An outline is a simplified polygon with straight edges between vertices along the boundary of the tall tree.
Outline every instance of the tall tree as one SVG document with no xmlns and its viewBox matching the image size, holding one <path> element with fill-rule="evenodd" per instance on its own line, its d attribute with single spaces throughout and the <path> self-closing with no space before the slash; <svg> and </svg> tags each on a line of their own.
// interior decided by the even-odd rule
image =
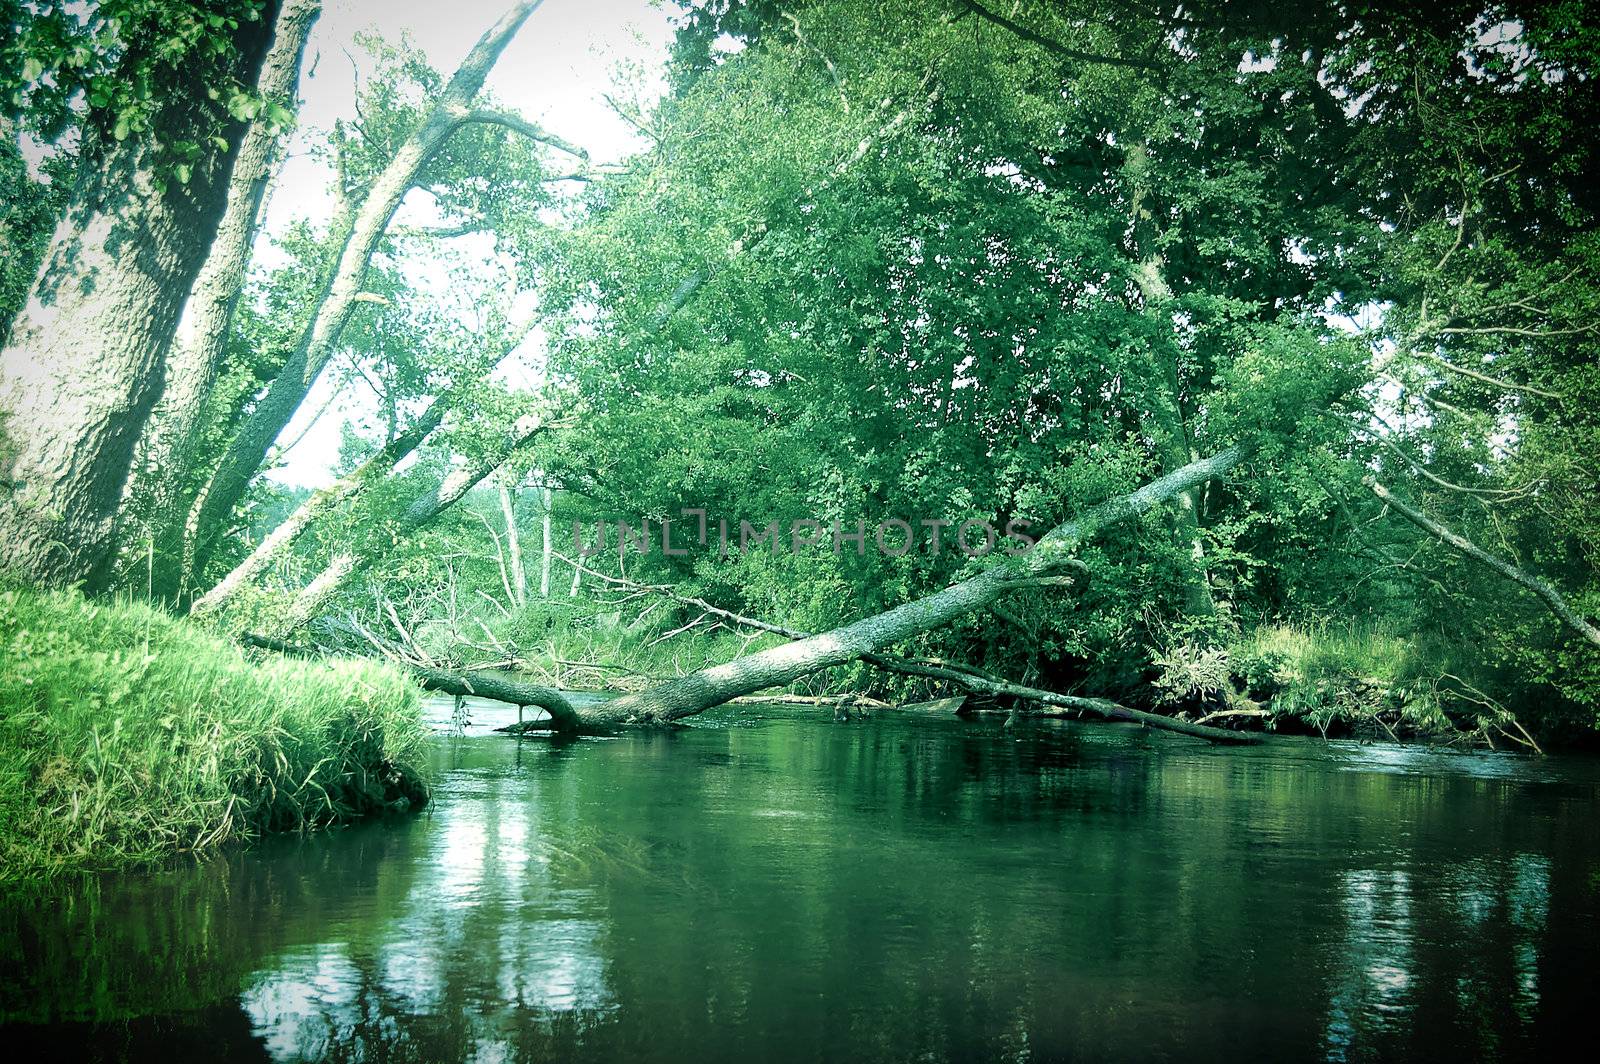
<svg viewBox="0 0 1600 1064">
<path fill-rule="evenodd" d="M 255 99 L 250 106 L 256 112 L 244 136 L 228 187 L 226 208 L 216 238 L 185 305 L 166 362 L 166 385 L 142 440 L 127 491 L 127 509 L 139 512 L 149 533 L 148 543 L 131 546 L 148 548 L 153 594 L 166 599 L 175 595 L 182 543 L 185 474 L 194 466 L 208 401 L 223 362 L 225 342 L 280 151 L 280 140 L 292 115 L 306 41 L 322 7 L 321 0 L 283 0 L 272 45 L 262 66 Z"/>
<path fill-rule="evenodd" d="M 225 210 L 229 179 L 247 126 L 234 112 L 249 95 L 269 46 L 279 4 L 218 0 L 202 3 L 135 4 L 128 18 L 110 20 L 120 43 L 105 82 L 89 85 L 75 183 L 42 268 L 0 358 L 0 464 L 0 572 L 48 585 L 100 579 L 112 550 L 115 522 L 136 441 L 161 390 L 165 360 L 183 303 L 208 253 Z M 24 73 L 37 80 L 45 66 L 38 62 Z"/>
</svg>

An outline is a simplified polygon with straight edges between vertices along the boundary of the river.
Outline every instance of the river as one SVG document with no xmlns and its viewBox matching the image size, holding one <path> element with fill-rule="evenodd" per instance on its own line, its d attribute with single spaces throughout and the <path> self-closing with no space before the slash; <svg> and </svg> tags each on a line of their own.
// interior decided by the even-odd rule
<svg viewBox="0 0 1600 1064">
<path fill-rule="evenodd" d="M 1600 767 L 1593 760 L 1443 752 L 1420 747 L 1296 741 L 1229 749 L 1129 726 L 1046 722 L 1007 733 L 998 721 L 879 714 L 835 724 L 823 710 L 723 709 L 680 731 L 565 742 L 488 734 L 504 711 L 479 704 L 466 734 L 436 739 L 437 802 L 421 815 L 259 846 L 153 873 L 114 875 L 0 902 L 0 1040 L 22 1059 L 457 1061 L 742 1060 L 1376 1059 L 1546 1056 L 1594 1028 L 1593 967 L 1600 942 Z M 430 706 L 442 728 L 451 706 Z"/>
</svg>

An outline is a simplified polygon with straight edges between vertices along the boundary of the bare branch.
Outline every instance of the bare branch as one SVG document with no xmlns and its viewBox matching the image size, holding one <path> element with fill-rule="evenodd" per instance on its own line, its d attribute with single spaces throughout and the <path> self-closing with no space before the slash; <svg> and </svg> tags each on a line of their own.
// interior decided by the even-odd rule
<svg viewBox="0 0 1600 1064">
<path fill-rule="evenodd" d="M 1154 71 L 1159 69 L 1156 64 L 1145 60 L 1091 53 L 1073 49 L 1028 28 L 1003 15 L 992 11 L 973 0 L 961 0 L 962 5 L 970 12 L 1056 55 L 1083 62 Z"/>
<path fill-rule="evenodd" d="M 1588 334 L 1600 331 L 1600 327 L 1589 325 L 1567 329 L 1535 329 L 1509 326 L 1443 327 L 1437 330 L 1440 334 L 1455 335 L 1510 335 L 1537 338 L 1549 338 Z"/>
<path fill-rule="evenodd" d="M 1414 355 L 1450 371 L 1511 392 L 1522 392 L 1562 402 L 1564 397 L 1557 393 L 1501 379 L 1449 361 L 1441 356 L 1431 352 L 1413 351 Z"/>
<path fill-rule="evenodd" d="M 540 126 L 517 115 L 483 108 L 469 109 L 462 108 L 454 115 L 461 125 L 472 123 L 495 125 L 505 128 L 585 161 L 589 159 L 588 151 L 546 130 Z"/>
</svg>

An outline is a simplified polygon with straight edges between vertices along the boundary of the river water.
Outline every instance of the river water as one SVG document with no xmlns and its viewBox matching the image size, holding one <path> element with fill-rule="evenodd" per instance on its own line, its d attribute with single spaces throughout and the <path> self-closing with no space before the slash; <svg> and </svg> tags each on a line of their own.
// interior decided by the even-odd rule
<svg viewBox="0 0 1600 1064">
<path fill-rule="evenodd" d="M 1303 741 L 1232 750 L 1127 726 L 1045 723 L 1006 733 L 998 722 L 881 714 L 837 725 L 822 711 L 723 710 L 682 731 L 563 742 L 488 735 L 501 711 L 478 705 L 466 734 L 436 740 L 437 802 L 426 814 L 258 847 L 155 874 L 114 876 L 0 904 L 0 1041 L 15 1059 L 456 1061 L 584 1060 L 1363 1059 L 1545 1056 L 1594 1029 L 1600 920 L 1600 774 L 1594 761 Z"/>
</svg>

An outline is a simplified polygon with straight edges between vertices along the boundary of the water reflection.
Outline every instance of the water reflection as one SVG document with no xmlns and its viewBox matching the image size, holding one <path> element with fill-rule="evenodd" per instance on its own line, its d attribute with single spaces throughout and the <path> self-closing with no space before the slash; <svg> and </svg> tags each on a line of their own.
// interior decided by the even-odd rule
<svg viewBox="0 0 1600 1064">
<path fill-rule="evenodd" d="M 1589 823 L 1597 782 L 1590 764 L 1447 757 L 1394 748 L 1295 746 L 1228 752 L 1131 729 L 1048 725 L 1018 736 L 983 723 L 878 718 L 842 727 L 809 716 L 565 746 L 473 736 L 439 741 L 440 795 L 432 813 L 393 824 L 275 845 L 153 877 L 123 877 L 0 904 L 2 1035 L 115 1058 L 167 1058 L 182 1039 L 215 1040 L 227 1055 L 282 1060 L 726 1059 L 1208 1058 L 1535 1055 L 1587 1019 L 1585 966 L 1600 938 L 1595 902 L 1600 849 Z"/>
<path fill-rule="evenodd" d="M 1412 980 L 1413 954 L 1410 879 L 1404 871 L 1381 872 L 1373 869 L 1360 869 L 1343 874 L 1341 927 L 1343 931 L 1327 958 L 1333 977 L 1329 1002 L 1328 1059 L 1342 1061 L 1363 1027 L 1379 1031 L 1391 1017 L 1405 1015 Z"/>
</svg>

